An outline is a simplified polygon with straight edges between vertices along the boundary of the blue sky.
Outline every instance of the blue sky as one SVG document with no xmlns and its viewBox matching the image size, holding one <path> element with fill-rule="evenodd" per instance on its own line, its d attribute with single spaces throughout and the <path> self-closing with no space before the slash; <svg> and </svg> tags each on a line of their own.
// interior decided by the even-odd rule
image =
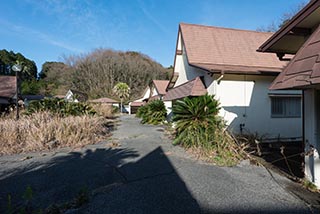
<svg viewBox="0 0 320 214">
<path fill-rule="evenodd" d="M 289 12 L 307 0 L 182 0 L 2 0 L 1 4 L 0 23 L 0 48 L 22 53 L 26 57 L 36 62 L 39 72 L 43 63 L 47 61 L 63 61 L 63 56 L 85 54 L 97 48 L 108 48 L 125 51 L 129 50 L 142 52 L 166 67 L 173 64 L 178 25 L 181 22 L 251 30 L 277 22 L 283 13 Z"/>
</svg>

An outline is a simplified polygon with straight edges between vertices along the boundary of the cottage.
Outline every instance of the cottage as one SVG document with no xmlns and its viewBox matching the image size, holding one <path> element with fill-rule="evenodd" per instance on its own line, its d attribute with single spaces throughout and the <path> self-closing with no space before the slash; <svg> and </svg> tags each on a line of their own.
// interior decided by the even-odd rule
<svg viewBox="0 0 320 214">
<path fill-rule="evenodd" d="M 284 70 L 273 82 L 270 89 L 290 89 L 294 90 L 299 89 L 303 89 L 303 141 L 305 149 L 305 173 L 307 177 L 319 187 L 320 185 L 320 161 L 319 157 L 320 145 L 320 139 L 319 137 L 320 129 L 320 63 L 319 59 L 320 53 L 320 0 L 312 0 L 288 22 L 270 38 L 261 45 L 258 51 L 275 53 L 282 60 L 287 60 L 286 54 L 296 54 Z"/>
<path fill-rule="evenodd" d="M 14 101 L 16 93 L 16 77 L 14 76 L 0 76 L 0 112 L 4 111 L 10 104 L 14 103 Z"/>
<path fill-rule="evenodd" d="M 170 106 L 169 102 L 184 96 L 195 96 L 202 95 L 205 91 L 209 94 L 214 95 L 220 102 L 222 108 L 220 114 L 226 121 L 230 130 L 235 133 L 257 133 L 261 136 L 270 137 L 302 137 L 301 108 L 301 90 L 296 90 L 276 91 L 268 89 L 271 83 L 283 69 L 287 62 L 280 61 L 274 54 L 264 54 L 256 52 L 256 48 L 263 42 L 269 38 L 273 34 L 251 31 L 224 28 L 181 23 L 179 27 L 174 65 L 174 74 L 172 80 L 174 88 L 169 89 L 164 99 L 168 106 Z"/>
<path fill-rule="evenodd" d="M 76 90 L 70 89 L 66 94 L 64 98 L 66 101 L 71 102 L 84 102 L 88 100 L 88 96 L 87 94 Z"/>
<path fill-rule="evenodd" d="M 169 81 L 167 80 L 153 80 L 146 88 L 143 93 L 142 97 L 130 103 L 129 102 L 130 114 L 134 114 L 137 112 L 138 108 L 142 106 L 148 102 L 148 101 L 157 100 L 162 100 L 166 93 L 166 90 L 169 84 Z"/>
</svg>

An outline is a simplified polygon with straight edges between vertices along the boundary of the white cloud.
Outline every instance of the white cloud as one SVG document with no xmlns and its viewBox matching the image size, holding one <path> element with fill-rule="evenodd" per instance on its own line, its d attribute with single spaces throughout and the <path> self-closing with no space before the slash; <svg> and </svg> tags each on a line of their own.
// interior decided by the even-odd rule
<svg viewBox="0 0 320 214">
<path fill-rule="evenodd" d="M 165 26 L 160 23 L 149 11 L 145 6 L 143 2 L 140 0 L 138 0 L 138 2 L 139 6 L 146 17 L 152 22 L 162 31 L 167 34 L 169 34 L 169 33 Z"/>
<path fill-rule="evenodd" d="M 3 20 L 0 19 L 0 25 L 2 28 L 2 30 L 6 30 L 7 32 L 11 32 L 23 37 L 26 39 L 39 40 L 45 43 L 58 47 L 74 52 L 83 52 L 83 50 L 77 48 L 63 42 L 57 40 L 44 33 L 41 32 L 30 28 L 14 24 L 7 21 Z"/>
</svg>

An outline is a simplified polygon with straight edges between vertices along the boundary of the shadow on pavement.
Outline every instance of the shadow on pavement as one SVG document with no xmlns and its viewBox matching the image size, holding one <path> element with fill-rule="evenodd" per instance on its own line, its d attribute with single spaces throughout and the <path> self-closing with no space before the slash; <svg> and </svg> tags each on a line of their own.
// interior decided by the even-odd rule
<svg viewBox="0 0 320 214">
<path fill-rule="evenodd" d="M 112 149 L 98 149 L 93 152 L 89 149 L 84 153 L 73 152 L 65 155 L 52 158 L 50 162 L 42 163 L 35 163 L 24 168 L 15 169 L 15 171 L 7 172 L 10 174 L 0 181 L 0 213 L 7 213 L 8 195 L 11 195 L 12 206 L 16 209 L 23 205 L 24 201 L 23 196 L 28 186 L 30 186 L 33 193 L 32 204 L 34 208 L 43 210 L 49 206 L 55 204 L 59 205 L 73 200 L 81 190 L 86 189 L 91 195 L 89 203 L 84 206 L 83 210 L 93 210 L 87 212 L 106 213 L 169 213 L 183 213 L 187 210 L 199 212 L 199 207 L 197 203 L 190 194 L 185 184 L 181 179 L 160 147 L 140 159 L 139 154 L 135 151 L 120 148 Z M 106 188 L 113 184 L 121 184 L 114 187 Z M 131 159 L 138 159 L 136 162 L 127 162 Z"/>
</svg>

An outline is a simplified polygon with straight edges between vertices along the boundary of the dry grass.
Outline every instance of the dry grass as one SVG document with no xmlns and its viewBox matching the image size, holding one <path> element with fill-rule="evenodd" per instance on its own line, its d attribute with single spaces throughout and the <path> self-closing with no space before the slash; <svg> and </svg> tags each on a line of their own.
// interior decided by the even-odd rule
<svg viewBox="0 0 320 214">
<path fill-rule="evenodd" d="M 107 118 L 112 118 L 114 117 L 113 110 L 113 106 L 109 104 L 92 104 L 92 106 L 99 116 L 101 116 Z"/>
<path fill-rule="evenodd" d="M 83 116 L 73 116 L 62 118 L 47 112 L 43 112 L 39 113 L 36 113 L 29 116 L 24 115 L 17 121 L 11 118 L 0 118 L 0 155 L 7 154 L 21 153 L 33 151 L 38 151 L 49 150 L 54 148 L 69 147 L 81 147 L 89 144 L 93 144 L 102 140 L 108 136 L 108 134 L 104 125 L 106 121 L 103 117 Z"/>
</svg>

